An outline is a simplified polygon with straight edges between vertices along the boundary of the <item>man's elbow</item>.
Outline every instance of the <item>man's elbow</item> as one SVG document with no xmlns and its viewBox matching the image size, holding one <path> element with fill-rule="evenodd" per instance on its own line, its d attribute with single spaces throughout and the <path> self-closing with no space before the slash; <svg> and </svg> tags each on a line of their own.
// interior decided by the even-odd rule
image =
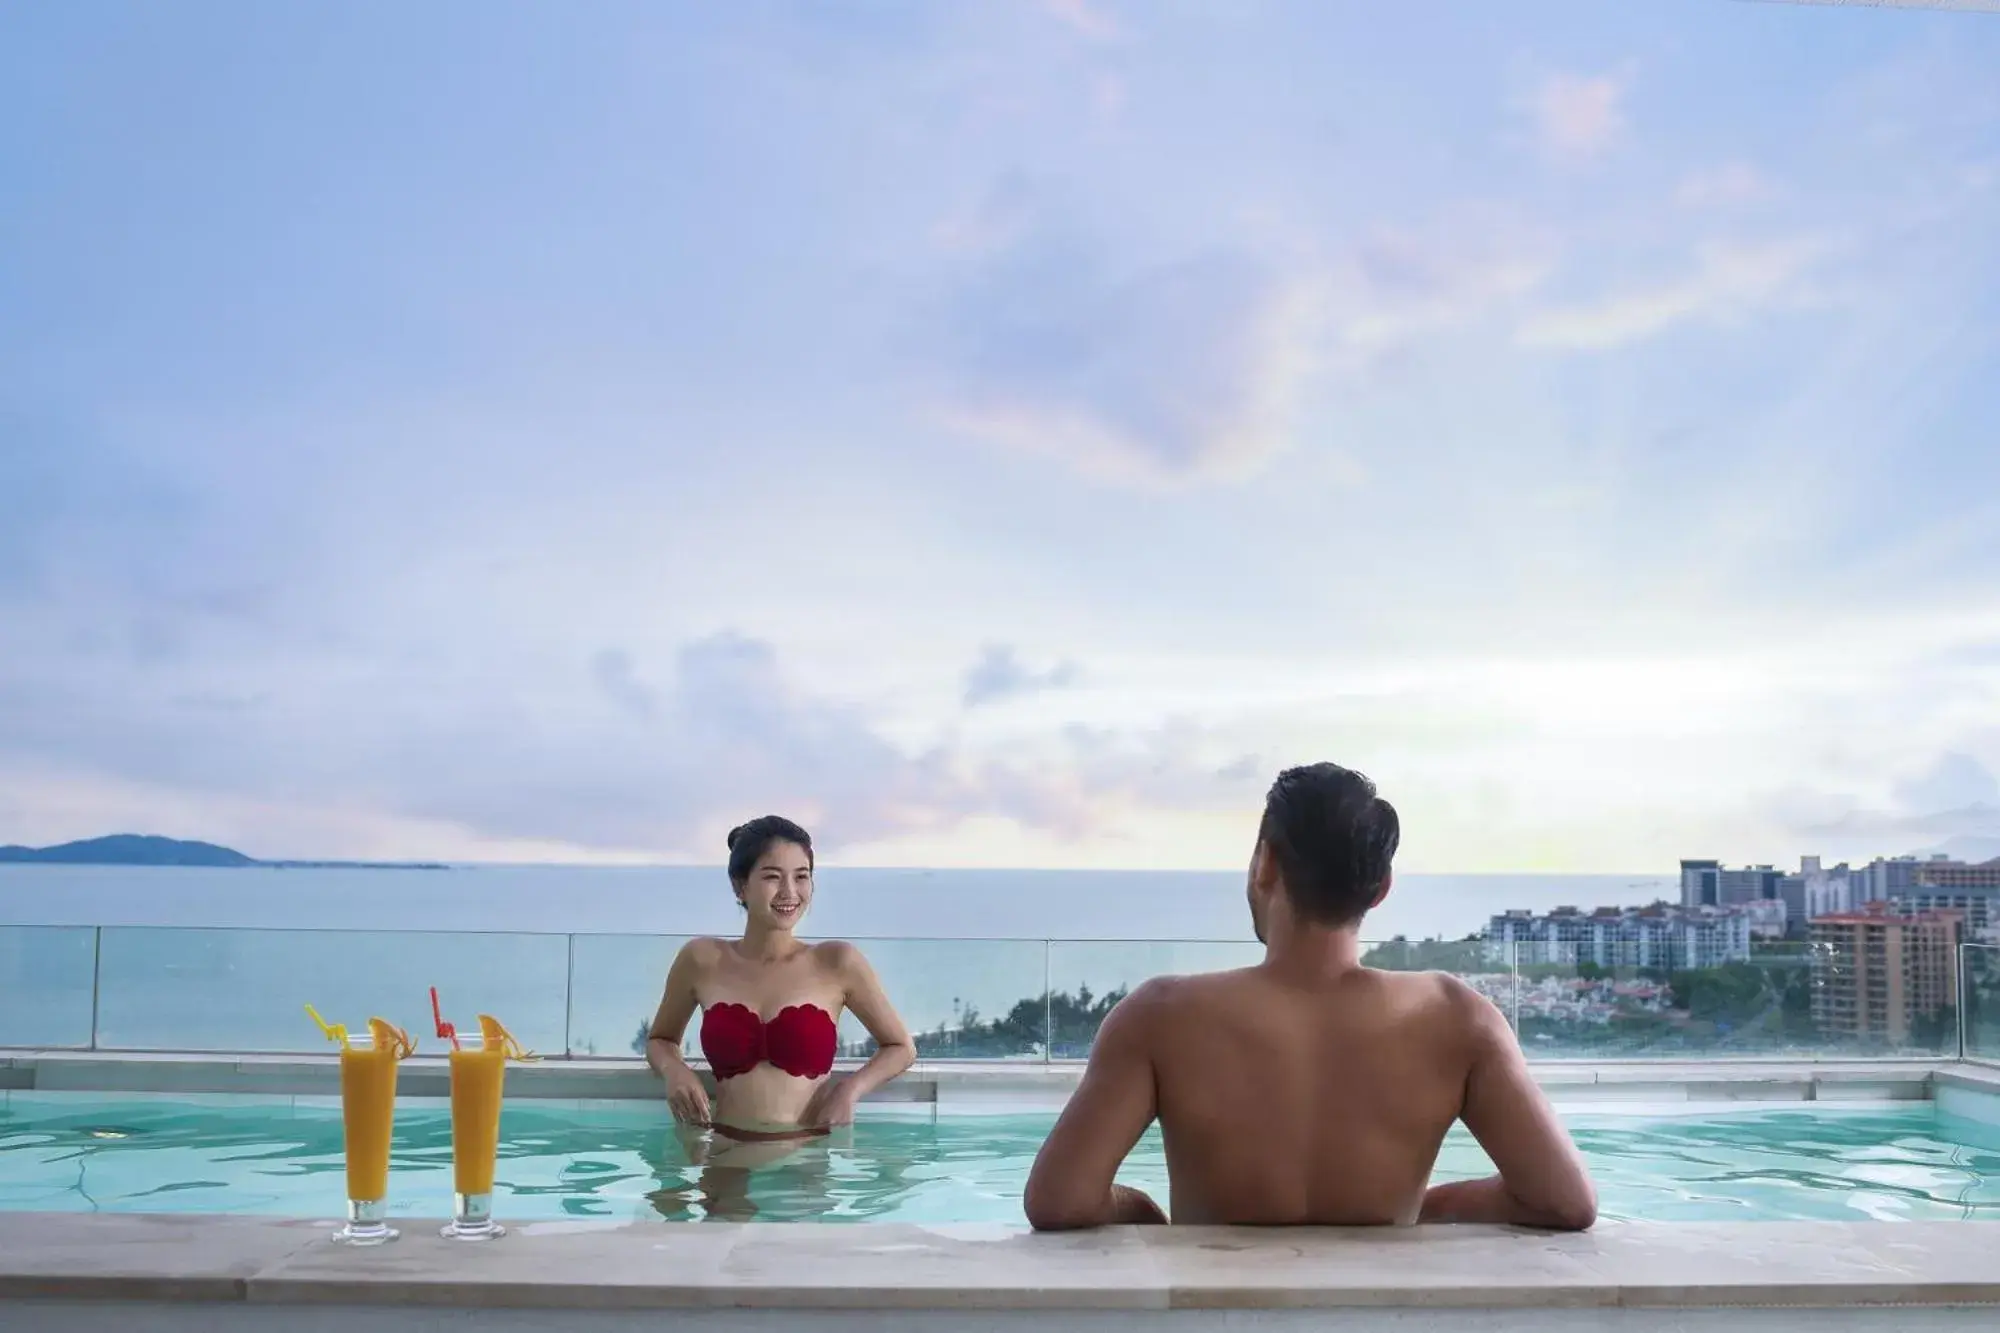
<svg viewBox="0 0 2000 1333">
<path fill-rule="evenodd" d="M 1598 1219 L 1598 1203 L 1594 1187 L 1586 1180 L 1581 1183 L 1579 1188 L 1551 1201 L 1541 1210 L 1547 1229 L 1566 1231 L 1582 1231 L 1590 1229 Z"/>
<path fill-rule="evenodd" d="M 1575 1231 L 1582 1231 L 1590 1229 L 1598 1219 L 1598 1204 L 1594 1192 L 1588 1192 L 1576 1204 L 1565 1211 L 1559 1217 L 1560 1229 Z"/>
<path fill-rule="evenodd" d="M 1097 1225 L 1098 1221 L 1095 1211 L 1086 1207 L 1077 1199 L 1064 1196 L 1062 1191 L 1039 1183 L 1031 1177 L 1024 1195 L 1024 1211 L 1029 1224 L 1035 1231 L 1061 1231 L 1083 1229 Z"/>
</svg>

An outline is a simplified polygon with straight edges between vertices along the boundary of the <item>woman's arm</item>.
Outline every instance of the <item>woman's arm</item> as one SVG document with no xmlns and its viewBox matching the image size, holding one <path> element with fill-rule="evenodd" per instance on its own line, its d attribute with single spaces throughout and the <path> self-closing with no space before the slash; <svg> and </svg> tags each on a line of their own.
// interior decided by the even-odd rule
<svg viewBox="0 0 2000 1333">
<path fill-rule="evenodd" d="M 670 968 L 663 996 L 647 1035 L 646 1052 L 648 1064 L 665 1083 L 670 1106 L 677 1120 L 692 1124 L 707 1124 L 709 1116 L 708 1095 L 697 1073 L 687 1064 L 681 1048 L 686 1028 L 697 1006 L 697 983 L 702 970 L 700 941 L 691 941 L 681 949 Z"/>
<path fill-rule="evenodd" d="M 809 1124 L 840 1124 L 850 1122 L 859 1099 L 905 1072 L 915 1060 L 915 1044 L 864 955 L 851 944 L 837 943 L 825 947 L 842 983 L 845 1005 L 862 1023 L 877 1045 L 877 1051 L 863 1067 L 844 1079 L 827 1081 L 816 1093 L 802 1120 Z"/>
</svg>

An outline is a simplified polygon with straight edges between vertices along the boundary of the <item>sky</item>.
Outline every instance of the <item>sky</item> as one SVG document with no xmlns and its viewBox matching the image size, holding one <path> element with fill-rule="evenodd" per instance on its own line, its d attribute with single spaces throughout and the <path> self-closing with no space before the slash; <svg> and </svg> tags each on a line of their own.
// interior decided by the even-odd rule
<svg viewBox="0 0 2000 1333">
<path fill-rule="evenodd" d="M 1681 856 L 1781 862 L 2000 844 L 2000 88 L 2000 15 L 1699 0 L 1492 4 L 1106 0 L 146 5 L 87 5 L 0 4 L 0 843 L 139 831 L 216 840 L 265 856 L 720 862 L 728 827 L 770 809 L 807 822 L 828 857 L 869 865 L 1233 868 L 1245 863 L 1265 790 L 1282 766 L 1328 759 L 1368 772 L 1402 814 L 1404 869 L 1664 872 Z"/>
</svg>

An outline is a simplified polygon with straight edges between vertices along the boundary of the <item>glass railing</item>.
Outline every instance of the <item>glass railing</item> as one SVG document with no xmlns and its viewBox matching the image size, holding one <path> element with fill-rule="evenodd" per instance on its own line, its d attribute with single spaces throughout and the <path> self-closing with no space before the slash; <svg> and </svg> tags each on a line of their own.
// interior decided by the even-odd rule
<svg viewBox="0 0 2000 1333">
<path fill-rule="evenodd" d="M 98 932 L 92 927 L 0 926 L 0 1047 L 88 1048 L 93 1042 L 94 991 Z"/>
<path fill-rule="evenodd" d="M 669 965 L 685 937 L 645 935 L 137 928 L 0 927 L 0 1047 L 293 1053 L 324 1049 L 302 1005 L 352 1026 L 376 1014 L 422 1035 L 430 1031 L 428 987 L 437 986 L 455 1022 L 492 1012 L 538 1052 L 586 1057 L 639 1059 Z M 1835 951 L 1795 942 L 1758 942 L 1713 958 L 1625 958 L 1598 946 L 1395 940 L 1364 945 L 1364 962 L 1388 970 L 1434 970 L 1455 974 L 1496 1004 L 1514 1025 L 1531 1059 L 1959 1056 L 2000 1059 L 2000 948 L 1967 944 L 1938 976 L 1912 974 L 1896 984 Z M 1150 977 L 1248 966 L 1263 950 L 1249 941 L 857 940 L 926 1059 L 1062 1061 L 1086 1057 L 1110 1008 Z M 873 1043 L 851 1012 L 841 1020 L 842 1050 L 862 1056 Z M 696 1024 L 690 1024 L 684 1047 L 694 1054 Z"/>
<path fill-rule="evenodd" d="M 1939 986 L 1931 1000 L 1899 990 L 1896 1005 L 1868 991 L 1868 977 L 1844 967 L 1838 954 L 1801 942 L 1772 940 L 1708 956 L 1593 960 L 1591 951 L 1541 943 L 1517 945 L 1517 1032 L 1531 1058 L 1636 1058 L 1956 1056 L 1956 1017 L 1947 987 Z"/>
<path fill-rule="evenodd" d="M 103 927 L 100 936 L 96 1044 L 99 1049 L 286 1052 L 324 1049 L 324 1041 L 302 1009 L 309 1002 L 330 1020 L 355 1026 L 376 1014 L 422 1037 L 432 1031 L 428 992 L 435 985 L 454 1021 L 468 1025 L 479 1011 L 497 1015 L 526 1046 L 543 1051 L 564 1050 L 569 941 L 565 935 L 457 932 L 321 931 Z"/>
<path fill-rule="evenodd" d="M 1965 1058 L 2000 1063 L 2000 945 L 1968 944 L 1960 949 L 1960 1011 L 1962 1018 L 1962 1053 Z"/>
<path fill-rule="evenodd" d="M 1946 952 L 1931 958 L 1903 958 L 1891 977 L 1888 957 L 1859 956 L 1824 944 L 1770 940 L 1719 956 L 1666 959 L 1658 966 L 1598 965 L 1558 947 L 1519 945 L 1516 956 L 1519 1003 L 1517 1026 L 1524 1048 L 1536 1058 L 1956 1058 L 1960 1055 L 1958 961 Z"/>
</svg>

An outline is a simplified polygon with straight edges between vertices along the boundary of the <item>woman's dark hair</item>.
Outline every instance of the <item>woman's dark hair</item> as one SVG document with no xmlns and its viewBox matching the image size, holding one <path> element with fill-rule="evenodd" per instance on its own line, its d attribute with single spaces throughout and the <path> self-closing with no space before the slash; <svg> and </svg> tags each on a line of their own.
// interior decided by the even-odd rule
<svg viewBox="0 0 2000 1333">
<path fill-rule="evenodd" d="M 1276 861 L 1290 902 L 1301 917 L 1326 926 L 1345 926 L 1359 922 L 1380 895 L 1389 876 L 1400 835 L 1398 814 L 1366 776 L 1328 762 L 1282 771 L 1270 790 L 1260 830 L 1261 840 Z"/>
<path fill-rule="evenodd" d="M 804 828 L 792 821 L 777 815 L 764 815 L 733 828 L 728 835 L 728 875 L 733 885 L 740 890 L 745 886 L 755 865 L 774 842 L 794 842 L 806 852 L 809 869 L 815 864 L 811 837 Z"/>
</svg>

